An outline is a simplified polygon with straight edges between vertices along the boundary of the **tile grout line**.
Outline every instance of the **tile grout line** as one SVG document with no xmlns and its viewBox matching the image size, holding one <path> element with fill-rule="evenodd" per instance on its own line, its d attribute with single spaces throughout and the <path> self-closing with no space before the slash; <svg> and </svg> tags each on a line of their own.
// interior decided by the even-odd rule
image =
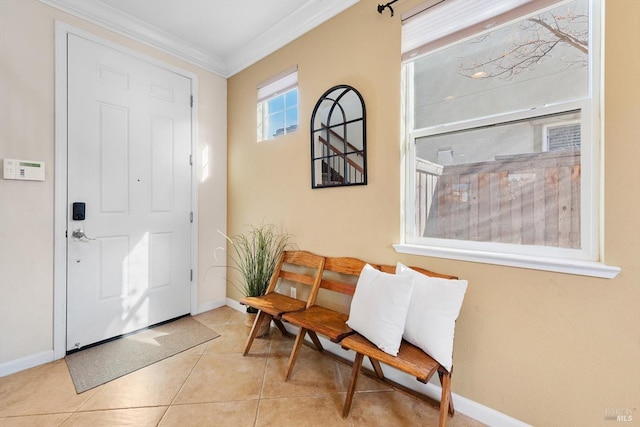
<svg viewBox="0 0 640 427">
<path fill-rule="evenodd" d="M 75 413 L 73 412 L 46 412 L 44 413 L 25 414 L 19 415 L 10 415 L 0 416 L 0 421 L 5 420 L 17 419 L 31 417 L 53 416 L 58 415 L 68 415 L 62 422 L 63 424 L 67 419 Z M 62 426 L 62 424 L 59 425 Z"/>
<path fill-rule="evenodd" d="M 207 343 L 207 345 L 199 356 L 196 361 L 191 368 L 190 372 L 186 377 L 177 391 L 166 408 L 160 419 L 156 425 L 156 427 L 160 425 L 165 418 L 169 410 L 174 404 L 177 397 L 184 388 L 186 384 L 192 376 L 195 369 L 198 364 L 202 359 L 207 350 L 211 346 L 213 339 Z"/>
<path fill-rule="evenodd" d="M 75 413 L 69 413 L 67 417 L 60 423 L 58 427 L 63 427 L 66 422 L 70 420 L 70 419 L 73 415 Z"/>
<path fill-rule="evenodd" d="M 271 356 L 271 352 L 273 345 L 273 339 L 272 333 L 274 332 L 270 330 L 269 334 L 269 343 L 268 348 L 266 353 L 267 357 L 265 359 L 263 369 L 262 382 L 260 387 L 260 391 L 258 395 L 255 417 L 254 418 L 254 427 L 256 426 L 258 420 L 260 409 L 260 404 L 263 398 L 263 393 L 266 380 L 267 370 L 267 365 Z"/>
<path fill-rule="evenodd" d="M 340 388 L 338 390 L 343 390 L 344 382 L 344 378 L 341 371 L 340 366 L 342 362 L 338 360 L 333 360 L 333 366 L 336 371 L 339 383 Z M 342 402 L 344 406 L 344 404 L 348 390 L 349 384 L 347 384 L 347 390 L 337 392 L 337 394 L 340 396 L 344 395 Z M 352 417 L 349 417 L 345 420 L 348 421 L 350 427 L 354 427 L 354 421 Z M 342 417 L 341 413 L 339 417 Z"/>
</svg>

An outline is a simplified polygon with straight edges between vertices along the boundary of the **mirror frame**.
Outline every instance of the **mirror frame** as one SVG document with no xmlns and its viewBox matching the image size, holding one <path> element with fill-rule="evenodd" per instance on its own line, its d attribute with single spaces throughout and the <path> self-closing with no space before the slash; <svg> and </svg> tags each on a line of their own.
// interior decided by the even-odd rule
<svg viewBox="0 0 640 427">
<path fill-rule="evenodd" d="M 359 92 L 351 86 L 342 84 L 330 88 L 319 98 L 312 113 L 310 126 L 311 134 L 311 185 L 312 189 L 360 185 L 367 185 L 366 138 L 366 113 L 364 100 Z M 316 176 L 316 162 L 320 161 L 328 168 L 330 159 L 341 164 L 341 172 L 331 168 L 331 174 L 336 173 L 342 181 L 325 181 L 323 177 L 325 173 L 319 172 L 320 177 Z M 354 130 L 352 125 L 361 123 L 362 148 L 356 147 L 349 143 L 348 129 Z M 345 112 L 344 104 L 340 104 L 348 94 L 355 94 L 359 103 L 360 110 L 349 114 Z M 329 147 L 324 153 L 316 154 L 316 136 L 320 137 L 322 134 L 328 135 L 322 144 Z M 327 123 L 321 123 L 316 127 L 316 115 L 329 108 L 327 116 Z M 332 135 L 342 142 L 344 148 L 341 153 L 331 144 L 330 136 Z M 339 121 L 332 123 L 335 114 L 339 114 Z M 360 157 L 358 161 L 349 160 L 351 156 Z M 360 134 L 355 136 L 360 139 Z M 330 151 L 337 153 L 332 155 Z"/>
</svg>

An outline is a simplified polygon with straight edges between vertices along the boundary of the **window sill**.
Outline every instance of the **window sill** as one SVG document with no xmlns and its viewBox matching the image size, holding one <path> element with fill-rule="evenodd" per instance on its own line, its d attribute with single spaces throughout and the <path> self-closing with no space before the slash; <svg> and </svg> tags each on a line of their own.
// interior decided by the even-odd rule
<svg viewBox="0 0 640 427">
<path fill-rule="evenodd" d="M 621 270 L 619 267 L 609 266 L 599 262 L 539 257 L 522 255 L 515 255 L 469 250 L 445 248 L 410 244 L 393 244 L 394 249 L 399 253 L 476 262 L 539 270 L 611 279 L 616 277 Z"/>
</svg>

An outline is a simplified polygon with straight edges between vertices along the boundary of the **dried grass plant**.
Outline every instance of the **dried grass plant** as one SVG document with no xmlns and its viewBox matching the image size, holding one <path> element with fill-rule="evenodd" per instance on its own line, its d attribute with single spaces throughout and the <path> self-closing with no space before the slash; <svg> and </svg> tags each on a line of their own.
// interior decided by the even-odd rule
<svg viewBox="0 0 640 427">
<path fill-rule="evenodd" d="M 232 263 L 231 267 L 237 270 L 242 277 L 242 282 L 235 286 L 246 296 L 261 296 L 265 293 L 280 256 L 282 252 L 292 247 L 290 241 L 291 235 L 287 233 L 278 233 L 272 224 L 263 224 L 258 226 L 250 226 L 249 232 L 228 238 L 231 248 L 229 252 Z"/>
</svg>

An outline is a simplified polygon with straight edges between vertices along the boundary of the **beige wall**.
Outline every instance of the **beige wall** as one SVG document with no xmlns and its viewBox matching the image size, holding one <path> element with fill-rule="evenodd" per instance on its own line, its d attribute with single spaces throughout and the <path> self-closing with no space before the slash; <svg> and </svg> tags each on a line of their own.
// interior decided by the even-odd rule
<svg viewBox="0 0 640 427">
<path fill-rule="evenodd" d="M 0 368 L 19 359 L 49 352 L 53 349 L 53 302 L 54 150 L 54 21 L 59 20 L 196 74 L 198 78 L 198 137 L 197 144 L 199 236 L 198 308 L 225 302 L 225 281 L 222 269 L 208 269 L 217 262 L 212 258 L 216 247 L 224 246 L 225 241 L 215 230 L 226 227 L 226 80 L 211 73 L 60 12 L 35 0 L 1 0 L 0 5 L 0 159 L 9 158 L 38 160 L 46 162 L 46 180 L 42 182 L 24 182 L 0 180 Z M 208 146 L 210 175 L 206 181 L 201 181 L 200 166 L 204 163 L 200 155 Z"/>
<path fill-rule="evenodd" d="M 606 4 L 604 163 L 604 252 L 607 264 L 621 267 L 623 272 L 611 280 L 423 257 L 413 257 L 396 254 L 391 245 L 400 241 L 400 13 L 420 2 L 415 0 L 398 3 L 394 19 L 376 12 L 377 1 L 361 0 L 357 5 L 232 78 L 228 81 L 228 229 L 231 234 L 243 232 L 247 223 L 270 222 L 289 230 L 299 247 L 324 255 L 355 256 L 377 263 L 404 262 L 459 276 L 470 283 L 457 327 L 453 392 L 534 425 L 609 425 L 604 419 L 606 409 L 634 409 L 634 425 L 639 425 L 640 381 L 640 206 L 640 84 L 640 2 L 633 0 L 609 0 Z M 326 89 L 341 83 L 351 84 L 362 93 L 367 107 L 369 185 L 362 187 L 311 190 L 309 120 L 315 102 Z M 297 63 L 299 70 L 300 123 L 298 132 L 267 143 L 256 143 L 256 84 Z M 229 297 L 238 298 L 237 290 L 228 286 Z"/>
</svg>

